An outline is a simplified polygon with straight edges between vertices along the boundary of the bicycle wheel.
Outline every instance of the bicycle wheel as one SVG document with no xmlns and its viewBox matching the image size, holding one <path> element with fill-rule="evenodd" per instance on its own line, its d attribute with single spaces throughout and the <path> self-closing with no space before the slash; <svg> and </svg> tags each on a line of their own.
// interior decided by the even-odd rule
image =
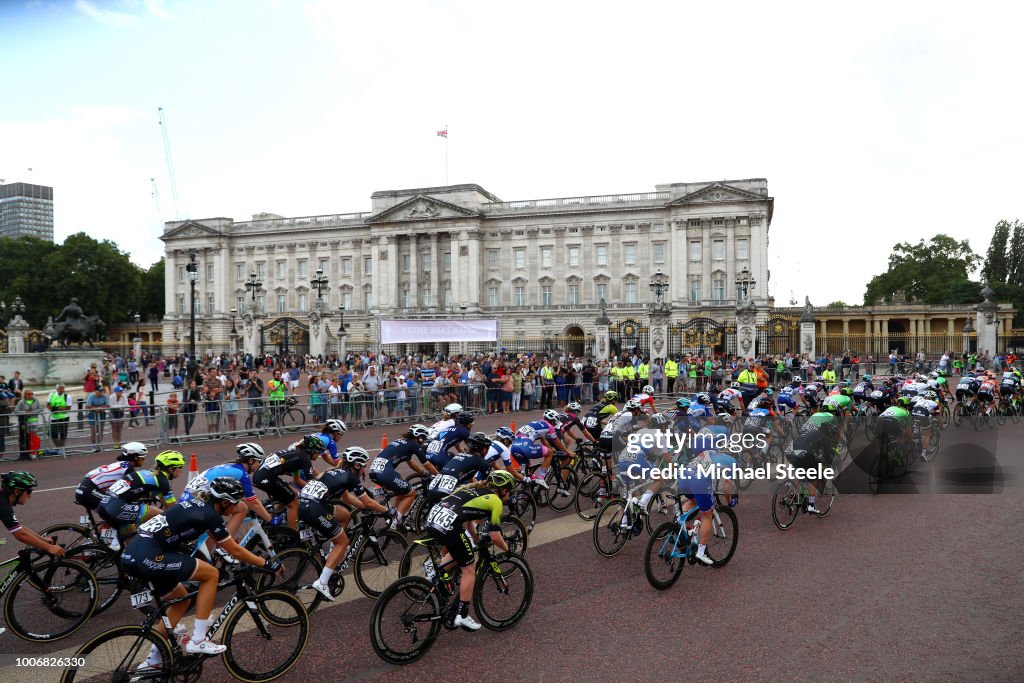
<svg viewBox="0 0 1024 683">
<path fill-rule="evenodd" d="M 100 544 L 100 541 L 89 527 L 80 524 L 68 523 L 62 523 L 49 526 L 40 531 L 39 535 L 61 546 L 69 549 L 86 544 Z"/>
<path fill-rule="evenodd" d="M 473 596 L 473 605 L 482 625 L 491 630 L 502 631 L 509 629 L 523 618 L 531 605 L 533 592 L 533 580 L 532 573 L 525 559 L 515 554 L 508 554 L 495 559 L 489 564 L 479 567 L 475 580 Z"/>
<path fill-rule="evenodd" d="M 296 432 L 305 424 L 306 416 L 304 412 L 295 408 L 290 408 L 281 415 L 281 428 L 287 432 Z"/>
<path fill-rule="evenodd" d="M 595 547 L 600 554 L 606 557 L 612 557 L 621 550 L 631 534 L 631 524 L 625 528 L 621 526 L 623 516 L 626 512 L 626 505 L 624 500 L 614 499 L 607 502 L 598 513 L 594 520 L 593 533 L 593 540 Z"/>
<path fill-rule="evenodd" d="M 78 649 L 73 658 L 84 661 L 81 665 L 67 669 L 61 679 L 62 683 L 93 681 L 170 681 L 172 673 L 172 655 L 169 643 L 162 635 L 139 626 L 120 626 L 100 634 Z M 159 655 L 159 663 L 146 665 L 146 661 L 153 647 Z"/>
<path fill-rule="evenodd" d="M 320 557 L 304 548 L 290 548 L 280 552 L 274 557 L 282 563 L 285 571 L 283 576 L 266 573 L 261 573 L 256 576 L 256 590 L 261 593 L 272 590 L 284 591 L 295 595 L 309 614 L 314 613 L 324 599 L 320 593 L 311 587 L 313 582 L 319 578 L 323 568 L 323 562 Z"/>
<path fill-rule="evenodd" d="M 64 638 L 81 628 L 93 613 L 98 601 L 98 590 L 96 578 L 86 566 L 78 562 L 60 559 L 36 564 L 33 572 L 21 572 L 9 587 L 4 608 L 4 618 L 12 633 L 25 640 L 36 642 L 50 642 Z M 42 587 L 34 580 L 37 576 L 43 583 Z"/>
<path fill-rule="evenodd" d="M 655 588 L 659 590 L 665 590 L 671 587 L 678 579 L 681 574 L 686 562 L 686 547 L 680 547 L 683 542 L 681 525 L 676 521 L 669 521 L 661 524 L 651 535 L 644 554 L 644 567 L 647 580 Z"/>
<path fill-rule="evenodd" d="M 98 593 L 97 605 L 94 614 L 99 614 L 111 607 L 121 595 L 123 589 L 123 585 L 119 562 L 120 553 L 102 544 L 84 544 L 73 548 L 69 548 L 65 555 L 65 559 L 79 562 L 88 567 L 97 580 Z"/>
<path fill-rule="evenodd" d="M 290 548 L 300 547 L 300 539 L 297 531 L 287 526 L 282 525 L 272 526 L 264 526 L 265 533 L 273 546 L 273 550 L 277 552 Z"/>
<path fill-rule="evenodd" d="M 950 425 L 951 421 L 951 416 L 949 408 L 947 404 L 943 403 L 942 407 L 940 411 L 939 421 L 939 425 L 942 430 L 948 429 Z"/>
<path fill-rule="evenodd" d="M 405 552 L 400 562 L 398 573 L 400 579 L 411 575 L 425 578 L 423 564 L 430 556 L 430 551 L 428 545 L 421 543 L 411 542 Z M 417 540 L 425 538 L 425 536 L 421 536 Z"/>
<path fill-rule="evenodd" d="M 1012 400 L 1010 405 L 1011 409 L 1010 417 L 1015 424 L 1019 423 L 1022 417 L 1024 417 L 1024 410 L 1022 410 L 1022 405 L 1018 398 Z"/>
<path fill-rule="evenodd" d="M 941 431 L 934 426 L 933 425 L 930 429 L 929 445 L 927 449 L 923 449 L 923 458 L 925 462 L 930 462 L 934 460 L 938 454 Z"/>
<path fill-rule="evenodd" d="M 518 517 L 522 520 L 528 531 L 532 531 L 535 525 L 536 521 L 538 505 L 536 500 L 532 494 L 527 491 L 517 488 L 510 495 L 507 505 L 510 512 Z"/>
<path fill-rule="evenodd" d="M 227 649 L 222 656 L 224 665 L 228 672 L 237 679 L 251 683 L 270 681 L 283 675 L 296 663 L 306 647 L 309 635 L 309 618 L 300 600 L 284 591 L 268 591 L 251 596 L 237 605 L 225 622 L 223 642 Z"/>
<path fill-rule="evenodd" d="M 669 521 L 676 516 L 676 505 L 674 499 L 670 497 L 669 493 L 675 493 L 675 488 L 667 484 L 657 491 L 649 502 L 645 516 L 645 525 L 648 533 L 653 533 L 653 531 L 665 521 Z"/>
<path fill-rule="evenodd" d="M 578 487 L 579 479 L 577 473 L 572 469 L 560 470 L 556 474 L 556 468 L 552 467 L 548 474 L 547 479 L 550 487 L 548 498 L 548 504 L 555 512 L 563 512 L 573 505 L 574 498 Z"/>
<path fill-rule="evenodd" d="M 755 462 L 754 457 L 748 449 L 746 449 L 736 455 L 737 467 L 742 470 L 753 468 L 761 463 Z M 751 484 L 753 480 L 741 476 L 736 483 L 739 489 L 747 489 Z"/>
<path fill-rule="evenodd" d="M 392 530 L 383 530 L 365 540 L 355 554 L 353 560 L 354 568 L 353 572 L 356 585 L 363 594 L 372 598 L 378 597 L 385 588 L 399 578 L 399 569 L 402 558 L 409 543 L 402 534 Z"/>
<path fill-rule="evenodd" d="M 962 403 L 957 403 L 953 410 L 952 419 L 953 425 L 959 428 L 963 423 L 966 417 L 966 413 Z"/>
<path fill-rule="evenodd" d="M 995 413 L 997 418 L 997 421 L 1000 426 L 1005 424 L 1007 419 L 1008 406 L 1004 401 L 999 401 L 995 409 Z"/>
<path fill-rule="evenodd" d="M 738 542 L 739 529 L 737 518 L 733 509 L 726 505 L 717 505 L 712 518 L 712 535 L 707 546 L 707 553 L 714 561 L 712 566 L 717 568 L 725 566 L 731 559 L 735 552 Z"/>
<path fill-rule="evenodd" d="M 1000 417 L 999 417 L 997 408 L 991 407 L 989 410 L 987 417 L 987 424 L 990 429 L 995 429 L 999 422 Z M 1002 419 L 1005 421 L 1005 418 Z"/>
<path fill-rule="evenodd" d="M 513 515 L 503 515 L 501 522 L 501 533 L 509 548 L 509 552 L 517 554 L 525 557 L 528 548 L 529 538 L 526 528 L 522 521 L 517 517 Z"/>
<path fill-rule="evenodd" d="M 832 510 L 838 495 L 838 476 L 833 479 L 825 479 L 823 484 L 818 485 L 818 494 L 815 501 L 815 507 L 817 511 L 817 516 L 824 519 Z"/>
<path fill-rule="evenodd" d="M 592 521 L 600 509 L 610 498 L 610 494 L 607 488 L 604 475 L 593 473 L 585 477 L 577 489 L 574 505 L 577 514 L 583 521 Z"/>
<path fill-rule="evenodd" d="M 772 503 L 772 513 L 773 521 L 780 530 L 785 530 L 791 527 L 795 521 L 800 510 L 799 497 L 799 489 L 793 481 L 785 480 L 777 485 L 773 494 Z"/>
<path fill-rule="evenodd" d="M 371 645 L 380 658 L 392 664 L 408 664 L 421 658 L 432 646 L 440 631 L 442 614 L 439 598 L 431 583 L 424 578 L 411 576 L 398 580 L 386 589 L 377 600 L 371 613 L 370 628 Z"/>
</svg>

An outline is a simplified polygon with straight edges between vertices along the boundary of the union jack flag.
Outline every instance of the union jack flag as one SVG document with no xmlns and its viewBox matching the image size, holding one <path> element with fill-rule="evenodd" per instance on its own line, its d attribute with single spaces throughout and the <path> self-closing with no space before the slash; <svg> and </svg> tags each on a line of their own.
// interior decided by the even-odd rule
<svg viewBox="0 0 1024 683">
<path fill-rule="evenodd" d="M 437 131 L 436 135 L 444 138 L 447 138 L 448 134 L 447 128 L 443 130 Z"/>
</svg>

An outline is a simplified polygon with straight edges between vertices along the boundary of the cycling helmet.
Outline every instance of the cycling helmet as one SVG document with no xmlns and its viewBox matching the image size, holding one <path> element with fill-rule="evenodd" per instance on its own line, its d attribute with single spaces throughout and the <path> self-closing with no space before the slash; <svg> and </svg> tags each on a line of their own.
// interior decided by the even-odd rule
<svg viewBox="0 0 1024 683">
<path fill-rule="evenodd" d="M 177 467 L 182 468 L 185 466 L 185 460 L 183 454 L 177 451 L 170 450 L 159 453 L 154 460 L 158 466 L 164 469 L 169 469 Z"/>
<path fill-rule="evenodd" d="M 515 438 L 514 432 L 510 429 L 506 427 L 499 427 L 496 431 L 495 438 L 503 441 L 510 442 Z"/>
<path fill-rule="evenodd" d="M 707 405 L 711 404 L 712 400 L 709 394 L 705 392 L 701 392 L 695 396 L 697 404 Z"/>
<path fill-rule="evenodd" d="M 560 414 L 556 410 L 549 409 L 544 412 L 543 415 L 544 420 L 556 425 L 556 426 L 562 422 Z"/>
<path fill-rule="evenodd" d="M 843 380 L 838 384 L 842 387 L 847 387 L 851 386 L 851 382 L 848 380 Z"/>
<path fill-rule="evenodd" d="M 571 402 L 566 405 L 566 410 L 575 414 L 582 412 L 582 406 L 577 402 Z"/>
<path fill-rule="evenodd" d="M 834 414 L 838 412 L 839 410 L 838 406 L 832 403 L 826 403 L 822 405 L 821 410 L 828 413 Z"/>
<path fill-rule="evenodd" d="M 656 392 L 655 391 L 654 387 L 651 385 L 645 385 L 642 390 L 642 393 L 646 393 L 647 394 L 652 395 Z"/>
<path fill-rule="evenodd" d="M 799 376 L 793 376 L 791 382 L 800 385 L 802 385 L 804 382 L 803 378 Z"/>
<path fill-rule="evenodd" d="M 463 408 L 460 404 L 456 403 L 452 403 L 444 407 L 442 412 L 450 416 L 450 417 L 454 417 L 459 414 L 463 412 Z"/>
<path fill-rule="evenodd" d="M 38 480 L 34 475 L 28 472 L 20 471 L 3 472 L 2 479 L 3 487 L 9 490 L 30 490 L 34 488 L 38 485 Z"/>
<path fill-rule="evenodd" d="M 624 406 L 624 410 L 638 410 L 642 408 L 641 402 L 631 399 L 626 402 Z"/>
<path fill-rule="evenodd" d="M 299 449 L 312 453 L 319 453 L 325 449 L 325 443 L 319 434 L 310 434 L 305 436 L 298 446 Z"/>
<path fill-rule="evenodd" d="M 475 432 L 469 437 L 468 442 L 471 447 L 476 448 L 482 451 L 489 449 L 492 443 L 491 439 L 483 432 Z"/>
<path fill-rule="evenodd" d="M 872 375 L 867 374 L 863 376 L 862 380 L 865 382 L 871 382 L 873 378 L 872 379 Z"/>
<path fill-rule="evenodd" d="M 148 454 L 148 450 L 146 446 L 139 442 L 130 442 L 123 445 L 121 449 L 121 453 L 118 457 L 118 461 L 128 461 L 137 458 L 143 458 Z"/>
<path fill-rule="evenodd" d="M 938 395 L 935 391 L 929 390 L 921 394 L 922 398 L 929 400 L 934 401 L 938 399 Z"/>
<path fill-rule="evenodd" d="M 604 395 L 604 400 L 608 403 L 612 403 L 617 402 L 620 398 L 619 394 L 615 391 L 607 391 Z"/>
<path fill-rule="evenodd" d="M 421 424 L 415 424 L 411 426 L 409 431 L 412 437 L 418 439 L 423 439 L 428 438 L 430 432 L 429 428 Z"/>
<path fill-rule="evenodd" d="M 735 389 L 742 389 L 742 385 L 737 381 L 735 381 L 731 383 L 730 388 Z"/>
<path fill-rule="evenodd" d="M 369 460 L 369 453 L 363 448 L 355 446 L 346 449 L 343 454 L 343 458 L 347 464 L 352 465 L 358 464 L 364 466 Z"/>
<path fill-rule="evenodd" d="M 475 420 L 474 416 L 471 412 L 463 411 L 458 413 L 456 417 L 456 422 L 463 425 L 471 425 Z"/>
<path fill-rule="evenodd" d="M 325 425 L 327 429 L 331 432 L 335 432 L 339 433 L 343 436 L 347 431 L 347 427 L 344 422 L 338 419 L 329 419 Z"/>
<path fill-rule="evenodd" d="M 258 444 L 254 443 L 244 443 L 237 446 L 236 450 L 239 460 L 252 459 L 262 463 L 265 457 L 264 449 Z"/>
<path fill-rule="evenodd" d="M 689 399 L 685 397 L 682 397 L 677 400 L 675 404 L 678 409 L 685 411 L 689 409 L 691 404 Z"/>
<path fill-rule="evenodd" d="M 907 396 L 901 396 L 895 400 L 895 404 L 901 407 L 906 408 L 911 407 L 912 403 L 912 399 Z"/>
<path fill-rule="evenodd" d="M 244 493 L 242 485 L 240 481 L 232 477 L 223 476 L 216 478 L 211 482 L 209 492 L 214 499 L 225 500 L 233 504 L 237 503 L 244 497 Z"/>
<path fill-rule="evenodd" d="M 661 413 L 656 413 L 651 416 L 651 424 L 657 427 L 666 427 L 669 423 L 669 418 L 665 414 Z"/>
<path fill-rule="evenodd" d="M 765 389 L 765 393 L 770 397 L 774 395 L 774 389 L 770 387 L 769 387 Z"/>
<path fill-rule="evenodd" d="M 1014 377 L 1020 378 L 1022 375 L 1021 371 L 1017 369 L 1015 369 L 1011 371 Z"/>
<path fill-rule="evenodd" d="M 515 486 L 516 480 L 510 473 L 504 470 L 495 470 L 490 472 L 487 478 L 488 484 L 497 491 Z"/>
<path fill-rule="evenodd" d="M 839 394 L 845 396 L 852 396 L 853 392 L 851 388 L 847 386 L 845 386 L 840 389 Z"/>
</svg>

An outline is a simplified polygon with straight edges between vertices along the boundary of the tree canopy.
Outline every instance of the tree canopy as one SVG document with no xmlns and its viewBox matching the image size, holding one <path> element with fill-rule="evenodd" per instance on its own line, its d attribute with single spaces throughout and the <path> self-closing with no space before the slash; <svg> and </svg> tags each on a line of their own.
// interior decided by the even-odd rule
<svg viewBox="0 0 1024 683">
<path fill-rule="evenodd" d="M 109 240 L 98 241 L 84 233 L 77 233 L 68 237 L 62 245 L 30 237 L 0 238 L 0 299 L 10 304 L 17 294 L 27 308 L 23 316 L 33 327 L 42 328 L 49 316 L 56 316 L 72 297 L 76 297 L 87 314 L 98 314 L 108 325 L 127 321 L 129 311 L 138 311 L 144 320 L 152 317 L 161 318 L 164 313 L 163 260 L 145 271 L 132 263 L 130 256 Z"/>
<path fill-rule="evenodd" d="M 915 244 L 904 242 L 895 245 L 890 256 L 888 270 L 870 280 L 867 286 L 864 299 L 865 306 L 883 302 L 890 303 L 897 292 L 901 292 L 911 301 L 929 304 L 972 303 L 967 293 L 973 289 L 973 297 L 980 301 L 977 293 L 981 287 L 971 282 L 970 277 L 980 264 L 982 258 L 975 254 L 966 240 L 959 241 L 945 234 L 937 234 L 928 241 L 922 240 Z"/>
</svg>

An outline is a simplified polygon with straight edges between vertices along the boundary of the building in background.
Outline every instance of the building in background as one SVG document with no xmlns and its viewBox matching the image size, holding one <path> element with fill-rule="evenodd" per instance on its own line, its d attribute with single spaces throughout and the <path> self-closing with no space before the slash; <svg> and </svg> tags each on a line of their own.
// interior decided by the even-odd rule
<svg viewBox="0 0 1024 683">
<path fill-rule="evenodd" d="M 53 191 L 52 187 L 20 182 L 0 185 L 0 237 L 18 237 L 29 236 L 53 242 Z"/>
</svg>

